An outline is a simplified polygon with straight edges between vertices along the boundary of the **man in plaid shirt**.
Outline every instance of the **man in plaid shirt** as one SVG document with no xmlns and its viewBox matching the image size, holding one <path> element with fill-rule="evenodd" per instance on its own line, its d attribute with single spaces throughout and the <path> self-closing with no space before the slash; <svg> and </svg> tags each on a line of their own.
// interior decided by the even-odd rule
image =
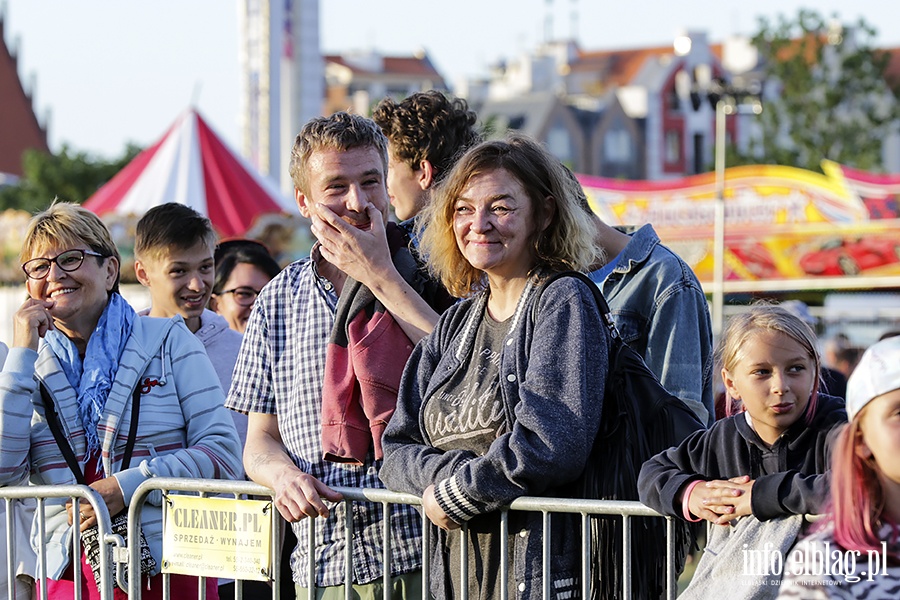
<svg viewBox="0 0 900 600">
<path fill-rule="evenodd" d="M 327 346 L 334 322 L 337 303 L 347 275 L 334 266 L 341 239 L 366 244 L 387 244 L 384 232 L 389 201 L 386 188 L 387 140 L 372 120 L 344 113 L 311 120 L 298 135 L 292 151 L 291 172 L 300 213 L 313 220 L 313 232 L 319 239 L 309 258 L 290 264 L 261 291 L 250 316 L 226 406 L 249 415 L 248 432 L 244 455 L 245 470 L 251 479 L 274 490 L 276 508 L 292 525 L 298 541 L 290 562 L 299 597 L 307 591 L 309 517 L 316 517 L 315 587 L 327 588 L 318 598 L 343 597 L 342 587 L 345 577 L 346 520 L 345 507 L 333 486 L 383 488 L 378 476 L 379 461 L 374 460 L 372 451 L 361 466 L 323 461 L 321 410 Z M 383 505 L 357 502 L 352 507 L 352 572 L 354 587 L 362 598 L 381 597 Z M 390 513 L 392 586 L 395 598 L 421 598 L 421 516 L 410 506 L 392 506 Z M 431 331 L 437 314 L 386 264 L 379 286 L 371 288 L 413 343 Z"/>
</svg>

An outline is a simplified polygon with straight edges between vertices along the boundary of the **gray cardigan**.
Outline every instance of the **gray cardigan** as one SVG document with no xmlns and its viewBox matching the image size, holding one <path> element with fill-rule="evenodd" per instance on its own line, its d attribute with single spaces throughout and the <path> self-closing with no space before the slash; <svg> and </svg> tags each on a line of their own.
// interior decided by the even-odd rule
<svg viewBox="0 0 900 600">
<path fill-rule="evenodd" d="M 461 358 L 471 351 L 478 322 L 484 314 L 487 292 L 451 307 L 441 318 L 432 334 L 417 345 L 404 371 L 397 408 L 387 428 L 383 442 L 385 457 L 380 476 L 389 489 L 421 495 L 426 487 L 435 483 L 437 499 L 449 517 L 460 523 L 508 505 L 513 499 L 526 495 L 565 496 L 565 486 L 581 475 L 598 429 L 608 366 L 608 336 L 591 291 L 575 278 L 561 278 L 550 285 L 542 295 L 536 317 L 532 322 L 533 287 L 529 285 L 523 294 L 500 359 L 501 391 L 506 417 L 505 433 L 498 437 L 482 457 L 466 450 L 440 451 L 430 445 L 420 409 L 426 399 L 459 367 Z M 520 592 L 525 591 L 524 597 L 541 597 L 541 515 L 528 515 L 514 522 L 524 525 L 509 556 Z M 576 582 L 579 563 L 577 524 L 554 520 L 551 540 L 554 586 Z M 448 576 L 437 536 L 432 536 L 432 582 L 439 591 Z"/>
</svg>

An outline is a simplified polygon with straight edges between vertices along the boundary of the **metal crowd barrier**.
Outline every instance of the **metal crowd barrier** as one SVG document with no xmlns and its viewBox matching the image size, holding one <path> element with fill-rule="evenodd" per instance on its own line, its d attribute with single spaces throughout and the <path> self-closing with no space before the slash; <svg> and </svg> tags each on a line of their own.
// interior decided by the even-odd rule
<svg viewBox="0 0 900 600">
<path fill-rule="evenodd" d="M 543 598 L 550 599 L 550 555 L 549 530 L 551 513 L 581 514 L 582 534 L 582 598 L 590 598 L 590 519 L 594 516 L 619 516 L 623 518 L 622 541 L 624 547 L 622 568 L 624 573 L 622 596 L 625 600 L 632 598 L 632 573 L 631 519 L 635 517 L 666 518 L 666 598 L 673 600 L 677 593 L 674 538 L 676 522 L 670 517 L 665 517 L 638 502 L 563 499 L 532 497 L 516 499 L 501 515 L 501 572 L 507 572 L 509 565 L 507 541 L 509 511 L 541 512 L 543 516 L 544 548 L 543 553 Z M 271 489 L 250 482 L 169 478 L 151 478 L 140 485 L 134 495 L 129 510 L 129 532 L 138 531 L 142 509 L 148 495 L 153 491 L 192 493 L 202 496 L 230 494 L 237 498 L 243 496 L 274 497 Z M 335 487 L 344 497 L 343 502 L 373 502 L 382 504 L 386 515 L 391 504 L 421 505 L 421 499 L 415 496 L 377 489 Z M 139 546 L 131 543 L 128 549 L 128 591 L 132 598 L 140 598 Z M 315 544 L 316 517 L 310 522 L 310 537 L 297 543 L 308 543 L 308 580 L 313 584 L 307 589 L 310 600 L 316 597 Z M 423 516 L 422 598 L 429 598 L 429 529 L 427 519 Z M 390 565 L 390 519 L 384 519 L 382 535 L 383 565 Z M 279 600 L 280 553 L 273 551 L 272 598 Z M 351 598 L 352 568 L 352 546 L 348 545 L 345 551 L 347 569 L 345 576 L 345 598 Z M 462 544 L 460 581 L 467 581 L 467 545 Z M 385 600 L 391 597 L 390 571 L 387 567 L 383 578 Z M 272 539 L 279 540 L 283 519 L 272 519 Z M 349 529 L 346 539 L 352 540 L 352 511 L 347 506 L 345 526 Z M 500 582 L 501 596 L 508 597 L 507 582 L 504 576 Z M 164 575 L 164 600 L 168 599 L 168 576 Z M 199 599 L 205 600 L 204 580 L 199 585 Z M 242 600 L 241 585 L 236 581 L 236 600 Z M 465 586 L 461 586 L 464 600 L 466 592 Z"/>
<path fill-rule="evenodd" d="M 192 493 L 201 497 L 219 496 L 226 494 L 238 499 L 253 496 L 274 499 L 272 489 L 247 481 L 215 480 L 176 478 L 150 478 L 139 485 L 132 497 L 128 513 L 128 533 L 139 531 L 142 511 L 147 498 L 152 491 L 159 490 L 167 492 Z M 141 575 L 140 570 L 140 544 L 129 544 L 127 561 L 128 573 L 127 590 L 130 598 L 140 598 Z M 272 559 L 272 599 L 280 600 L 280 592 L 281 554 L 273 548 Z M 272 518 L 271 540 L 280 540 L 284 521 L 280 518 Z M 163 600 L 169 600 L 170 575 L 163 573 Z M 200 577 L 198 584 L 198 600 L 206 600 L 205 582 L 206 578 Z M 243 595 L 242 585 L 238 579 L 235 583 L 235 600 L 242 600 Z"/>
<path fill-rule="evenodd" d="M 69 486 L 21 486 L 0 488 L 0 497 L 6 504 L 8 600 L 15 599 L 16 521 L 13 508 L 20 500 L 36 498 L 35 514 L 41 546 L 37 550 L 37 576 L 41 600 L 47 599 L 47 563 L 45 539 L 45 507 L 47 499 L 71 499 L 76 507 L 76 520 L 80 514 L 80 501 L 92 504 L 105 552 L 100 553 L 101 600 L 113 600 L 113 588 L 116 583 L 133 598 L 141 598 L 140 544 L 126 544 L 120 535 L 112 534 L 110 517 L 100 494 L 88 486 L 73 485 Z M 623 562 L 621 566 L 625 574 L 621 596 L 627 600 L 632 596 L 631 567 L 633 558 L 631 544 L 631 519 L 635 517 L 663 517 L 638 502 L 631 502 L 524 497 L 516 500 L 501 515 L 501 572 L 508 572 L 509 554 L 507 545 L 509 511 L 542 512 L 544 533 L 543 580 L 543 598 L 550 598 L 550 557 L 549 530 L 551 513 L 581 514 L 582 532 L 582 598 L 590 598 L 590 520 L 592 516 L 607 515 L 620 516 L 623 520 Z M 141 515 L 148 496 L 154 490 L 198 495 L 202 497 L 227 494 L 236 498 L 252 497 L 273 498 L 272 490 L 251 482 L 239 481 L 165 478 L 151 478 L 138 487 L 128 511 L 128 533 L 139 531 Z M 344 496 L 343 503 L 368 502 L 381 503 L 387 515 L 391 504 L 422 505 L 418 497 L 380 489 L 334 488 Z M 674 539 L 675 521 L 666 516 L 667 522 L 666 597 L 671 600 L 677 595 Z M 423 515 L 422 598 L 429 598 L 429 526 Z M 309 598 L 315 598 L 315 529 L 318 519 L 312 519 L 309 539 L 299 541 L 309 545 L 308 580 L 313 583 L 308 590 Z M 282 567 L 279 551 L 272 549 L 272 598 L 280 600 L 279 580 Z M 383 519 L 383 565 L 390 565 L 390 519 Z M 81 537 L 77 527 L 72 529 L 71 556 L 78 556 L 81 551 Z M 347 567 L 345 582 L 352 582 L 352 545 L 344 549 Z M 467 545 L 462 544 L 460 581 L 467 581 Z M 273 540 L 281 539 L 283 519 L 273 518 L 271 535 Z M 391 590 L 389 569 L 384 569 L 384 599 L 389 600 Z M 72 560 L 75 582 L 81 579 L 81 561 Z M 163 574 L 163 599 L 169 599 L 169 574 Z M 199 599 L 205 600 L 205 579 L 201 578 L 198 585 Z M 243 600 L 242 584 L 238 581 L 235 586 L 235 600 Z M 508 598 L 507 577 L 500 580 L 501 595 Z M 352 531 L 352 510 L 347 510 L 345 526 Z M 81 586 L 75 586 L 75 599 L 81 599 Z M 351 598 L 351 585 L 345 585 L 346 598 Z M 126 567 L 128 571 L 127 587 L 122 576 Z M 467 588 L 461 586 L 464 600 Z"/>
<path fill-rule="evenodd" d="M 75 522 L 80 522 L 81 502 L 86 501 L 91 505 L 96 517 L 99 538 L 104 549 L 125 548 L 125 542 L 120 535 L 112 534 L 111 520 L 104 501 L 98 492 L 85 485 L 55 485 L 51 486 L 20 486 L 0 487 L 0 496 L 6 509 L 5 524 L 7 530 L 5 543 L 7 554 L 6 576 L 9 600 L 15 600 L 16 566 L 17 562 L 16 531 L 17 525 L 14 510 L 32 510 L 23 506 L 21 500 L 36 498 L 35 514 L 40 545 L 37 549 L 36 571 L 41 600 L 47 600 L 47 562 L 45 538 L 45 517 L 46 499 L 71 499 L 75 508 Z M 112 575 L 114 566 L 107 551 L 100 552 L 100 568 L 101 584 L 99 589 L 101 600 L 112 600 L 114 580 Z M 81 535 L 78 527 L 74 527 L 71 542 L 71 556 L 81 556 Z M 74 579 L 80 581 L 82 568 L 81 561 L 76 559 L 73 563 Z M 81 600 L 81 585 L 75 585 L 75 600 Z M 31 537 L 28 531 L 25 538 Z"/>
</svg>

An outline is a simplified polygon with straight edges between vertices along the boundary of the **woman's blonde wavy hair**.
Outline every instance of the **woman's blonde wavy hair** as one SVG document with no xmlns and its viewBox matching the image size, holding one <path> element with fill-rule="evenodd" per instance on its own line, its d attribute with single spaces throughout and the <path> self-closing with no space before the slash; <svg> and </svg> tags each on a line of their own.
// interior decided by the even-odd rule
<svg viewBox="0 0 900 600">
<path fill-rule="evenodd" d="M 463 256 L 457 244 L 453 226 L 455 203 L 473 177 L 503 169 L 519 181 L 531 201 L 534 223 L 550 222 L 545 229 L 532 232 L 531 243 L 536 267 L 549 272 L 568 270 L 585 270 L 601 256 L 601 251 L 594 243 L 595 230 L 591 215 L 582 207 L 575 179 L 566 173 L 565 167 L 538 143 L 523 135 L 510 135 L 504 140 L 487 141 L 473 147 L 462 156 L 445 180 L 434 192 L 434 197 L 419 219 L 420 250 L 430 269 L 452 295 L 465 298 L 487 287 L 486 273 L 472 266 Z"/>
</svg>

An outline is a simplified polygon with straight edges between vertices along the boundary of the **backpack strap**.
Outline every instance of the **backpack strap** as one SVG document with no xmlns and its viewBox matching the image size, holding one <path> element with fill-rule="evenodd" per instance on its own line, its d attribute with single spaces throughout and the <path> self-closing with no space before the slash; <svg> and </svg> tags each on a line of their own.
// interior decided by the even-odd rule
<svg viewBox="0 0 900 600">
<path fill-rule="evenodd" d="M 44 403 L 48 426 L 66 462 L 79 484 L 87 485 L 83 472 L 79 466 L 74 451 L 62 429 L 61 422 L 52 397 L 44 384 L 40 383 L 40 392 Z M 121 470 L 128 469 L 133 453 L 139 419 L 140 405 L 140 387 L 136 386 L 132 395 L 132 412 L 125 452 L 123 457 Z"/>
<path fill-rule="evenodd" d="M 597 284 L 584 274 L 576 271 L 561 271 L 553 274 L 541 282 L 535 294 L 535 298 L 532 307 L 532 322 L 536 321 L 539 302 L 543 293 L 548 286 L 555 281 L 563 277 L 572 277 L 581 281 L 590 289 L 608 330 L 613 339 L 621 339 L 615 325 L 610 309 Z"/>
<path fill-rule="evenodd" d="M 133 453 L 137 432 L 139 420 L 141 396 L 140 386 L 136 385 L 132 395 L 132 412 L 128 436 L 122 462 L 121 470 L 125 470 L 129 468 Z"/>
</svg>

